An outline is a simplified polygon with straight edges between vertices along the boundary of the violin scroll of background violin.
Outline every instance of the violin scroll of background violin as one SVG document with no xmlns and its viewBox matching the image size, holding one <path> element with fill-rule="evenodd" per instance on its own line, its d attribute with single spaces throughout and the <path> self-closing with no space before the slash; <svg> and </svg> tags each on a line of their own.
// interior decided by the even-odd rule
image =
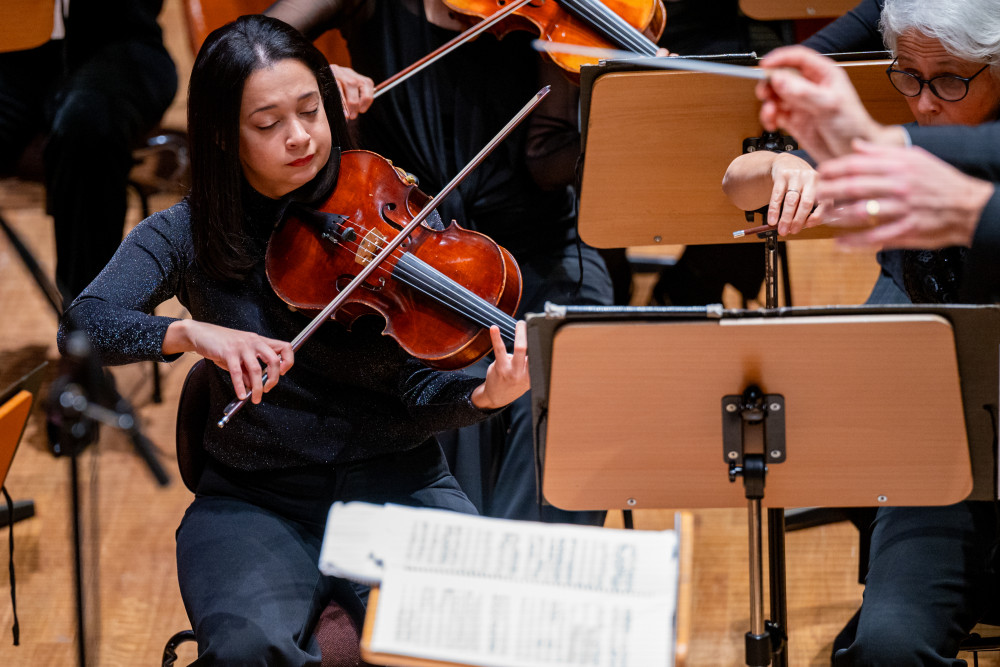
<svg viewBox="0 0 1000 667">
<path fill-rule="evenodd" d="M 454 223 L 439 231 L 425 221 L 354 291 L 332 317 L 348 326 L 362 314 L 377 313 L 386 319 L 385 334 L 394 337 L 406 351 L 429 366 L 450 371 L 473 363 L 492 350 L 488 327 L 498 325 L 505 340 L 513 341 L 516 309 L 520 299 L 521 274 L 513 257 L 489 238 Z M 431 199 L 389 161 L 369 151 L 344 151 L 336 188 L 317 214 L 289 213 L 272 234 L 266 254 L 266 272 L 276 294 L 291 306 L 308 311 L 321 311 Z"/>
</svg>

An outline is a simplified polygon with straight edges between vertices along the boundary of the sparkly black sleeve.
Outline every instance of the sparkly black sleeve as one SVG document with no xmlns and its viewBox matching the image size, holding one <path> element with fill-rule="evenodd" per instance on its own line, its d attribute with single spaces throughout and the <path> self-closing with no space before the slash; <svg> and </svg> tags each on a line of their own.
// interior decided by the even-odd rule
<svg viewBox="0 0 1000 667">
<path fill-rule="evenodd" d="M 471 403 L 471 393 L 483 380 L 465 373 L 438 371 L 428 368 L 416 359 L 412 359 L 401 367 L 399 378 L 400 395 L 410 414 L 436 432 L 467 426 L 483 420 L 499 410 L 481 410 Z"/>
<path fill-rule="evenodd" d="M 191 245 L 187 205 L 183 202 L 167 210 L 156 214 L 141 223 L 126 237 L 110 262 L 65 312 L 59 327 L 58 338 L 59 349 L 63 352 L 66 335 L 77 328 L 85 331 L 103 364 L 114 365 L 147 360 L 171 361 L 180 355 L 163 356 L 162 345 L 167 327 L 176 319 L 152 315 L 154 307 L 178 293 L 191 253 Z"/>
</svg>

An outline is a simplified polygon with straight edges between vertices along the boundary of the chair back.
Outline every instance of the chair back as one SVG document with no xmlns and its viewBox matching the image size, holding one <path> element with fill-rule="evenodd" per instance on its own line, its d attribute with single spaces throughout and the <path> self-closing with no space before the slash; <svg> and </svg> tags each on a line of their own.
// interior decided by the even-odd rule
<svg viewBox="0 0 1000 667">
<path fill-rule="evenodd" d="M 203 445 L 204 431 L 209 418 L 209 375 L 211 371 L 208 360 L 201 359 L 192 366 L 184 382 L 179 399 L 176 429 L 176 449 L 179 472 L 186 487 L 194 493 L 205 466 L 206 457 Z"/>
<path fill-rule="evenodd" d="M 33 401 L 33 395 L 28 391 L 22 389 L 11 398 L 0 405 L 0 487 L 2 487 L 27 421 Z"/>
</svg>

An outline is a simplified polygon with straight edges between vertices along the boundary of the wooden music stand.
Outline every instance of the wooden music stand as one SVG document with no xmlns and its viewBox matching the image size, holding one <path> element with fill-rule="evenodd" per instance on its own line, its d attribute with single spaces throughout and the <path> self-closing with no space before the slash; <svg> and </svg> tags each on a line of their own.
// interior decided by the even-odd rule
<svg viewBox="0 0 1000 667">
<path fill-rule="evenodd" d="M 754 94 L 755 81 L 703 73 L 660 70 L 641 70 L 638 62 L 621 61 L 583 67 L 581 79 L 583 175 L 580 196 L 579 230 L 582 240 L 595 247 L 606 248 L 676 244 L 733 243 L 732 231 L 745 227 L 743 212 L 730 202 L 721 189 L 721 182 L 729 163 L 743 152 L 743 140 L 763 134 L 758 118 L 760 105 Z M 913 121 L 903 97 L 894 90 L 884 74 L 890 60 L 842 62 L 872 117 L 885 124 Z M 819 227 L 801 232 L 796 238 L 820 238 L 832 234 L 828 228 Z"/>
<path fill-rule="evenodd" d="M 794 308 L 758 311 L 724 311 L 719 307 L 606 309 L 552 306 L 547 314 L 528 316 L 534 419 L 544 498 L 560 508 L 574 510 L 744 506 L 750 510 L 751 614 L 747 665 L 766 665 L 786 654 L 780 637 L 786 632 L 783 591 L 776 602 L 773 561 L 771 613 L 778 618 L 764 630 L 761 590 L 760 503 L 781 507 L 818 506 L 947 505 L 968 498 L 995 498 L 996 445 L 991 418 L 996 412 L 1000 362 L 1000 308 L 992 306 Z M 763 419 L 753 424 L 741 402 L 755 386 L 763 395 Z M 743 475 L 744 489 L 730 482 Z M 749 479 L 754 463 L 760 479 Z"/>
</svg>

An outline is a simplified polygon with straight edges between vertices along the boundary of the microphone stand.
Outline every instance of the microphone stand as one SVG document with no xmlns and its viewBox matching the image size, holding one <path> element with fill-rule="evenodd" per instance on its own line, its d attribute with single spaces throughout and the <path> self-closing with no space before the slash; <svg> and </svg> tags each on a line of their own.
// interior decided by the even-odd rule
<svg viewBox="0 0 1000 667">
<path fill-rule="evenodd" d="M 83 587 L 83 554 L 80 493 L 80 480 L 78 456 L 89 444 L 97 441 L 101 424 L 124 431 L 141 459 L 145 462 L 159 485 L 164 486 L 169 483 L 169 477 L 155 456 L 153 444 L 141 431 L 131 406 L 117 391 L 93 355 L 89 340 L 82 331 L 74 331 L 67 337 L 64 372 L 53 384 L 47 405 L 48 431 L 51 449 L 55 456 L 68 455 L 70 463 L 70 489 L 72 516 L 77 627 L 77 654 L 79 667 L 86 667 L 86 611 Z"/>
</svg>

